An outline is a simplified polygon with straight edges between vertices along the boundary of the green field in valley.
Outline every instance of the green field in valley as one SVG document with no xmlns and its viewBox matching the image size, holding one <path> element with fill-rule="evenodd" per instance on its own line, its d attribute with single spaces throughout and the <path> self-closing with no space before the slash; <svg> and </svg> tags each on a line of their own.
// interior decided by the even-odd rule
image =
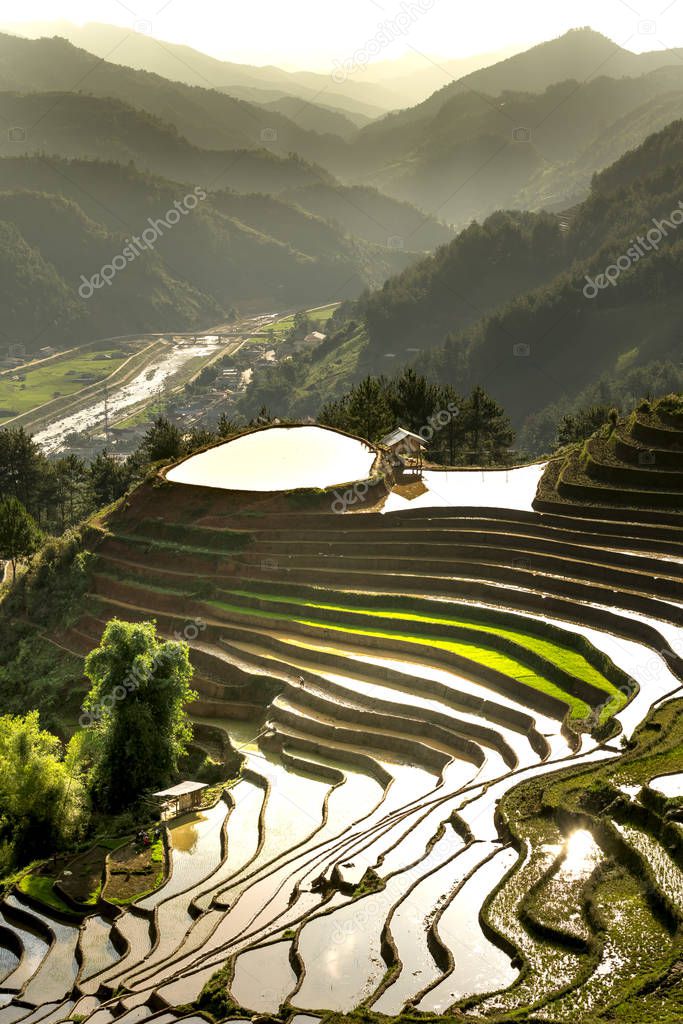
<svg viewBox="0 0 683 1024">
<path fill-rule="evenodd" d="M 59 397 L 73 394 L 88 386 L 109 376 L 123 364 L 136 349 L 129 344 L 75 354 L 25 371 L 20 370 L 0 377 L 0 424 L 10 419 Z"/>
</svg>

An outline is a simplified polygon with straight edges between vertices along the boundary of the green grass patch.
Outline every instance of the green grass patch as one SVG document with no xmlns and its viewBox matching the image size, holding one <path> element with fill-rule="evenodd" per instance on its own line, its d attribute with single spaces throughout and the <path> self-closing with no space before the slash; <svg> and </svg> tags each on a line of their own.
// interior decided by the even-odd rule
<svg viewBox="0 0 683 1024">
<path fill-rule="evenodd" d="M 516 630 L 496 624 L 486 624 L 465 618 L 444 618 L 392 609 L 379 609 L 337 605 L 320 602 L 298 601 L 301 606 L 369 616 L 396 621 L 412 621 L 438 625 L 451 626 L 455 629 L 464 628 L 503 637 L 536 653 L 570 674 L 609 694 L 612 699 L 608 712 L 609 716 L 626 705 L 627 699 L 601 672 L 588 662 L 584 656 L 568 647 L 522 630 Z M 272 602 L 293 603 L 293 599 L 286 596 L 274 596 L 242 591 L 230 591 L 240 596 L 254 597 Z"/>
<path fill-rule="evenodd" d="M 456 629 L 464 628 L 479 632 L 503 637 L 522 647 L 527 648 L 568 673 L 603 691 L 611 697 L 610 701 L 601 714 L 601 721 L 605 721 L 627 704 L 628 698 L 582 655 L 566 646 L 521 630 L 516 630 L 496 624 L 486 624 L 464 618 L 444 618 L 392 609 L 353 607 L 317 602 L 299 601 L 300 606 L 368 616 L 395 621 L 422 622 L 429 624 L 450 626 Z M 243 591 L 232 591 L 236 596 L 254 597 L 276 603 L 292 603 L 292 598 L 277 595 L 273 596 Z"/>
<path fill-rule="evenodd" d="M 52 877 L 30 873 L 23 876 L 18 883 L 18 888 L 20 892 L 58 912 L 72 917 L 76 916 L 73 911 L 59 896 L 54 888 L 55 877 Z"/>
<path fill-rule="evenodd" d="M 25 413 L 58 397 L 71 395 L 90 385 L 111 375 L 130 357 L 131 351 L 122 350 L 121 345 L 108 349 L 95 350 L 53 362 L 43 366 L 16 373 L 0 378 L 0 423 L 14 415 Z"/>
<path fill-rule="evenodd" d="M 395 631 L 385 631 L 378 629 L 356 629 L 299 617 L 256 609 L 248 609 L 249 613 L 265 618 L 290 621 L 318 629 L 328 629 L 352 635 L 371 636 L 381 639 L 404 641 L 418 646 L 434 648 L 456 654 L 507 676 L 526 686 L 562 701 L 570 709 L 572 718 L 576 720 L 586 719 L 592 710 L 585 701 L 573 696 L 526 666 L 519 660 L 486 647 L 467 642 L 448 641 L 441 638 Z M 209 605 L 239 614 L 246 614 L 243 607 L 219 601 L 210 601 Z"/>
</svg>

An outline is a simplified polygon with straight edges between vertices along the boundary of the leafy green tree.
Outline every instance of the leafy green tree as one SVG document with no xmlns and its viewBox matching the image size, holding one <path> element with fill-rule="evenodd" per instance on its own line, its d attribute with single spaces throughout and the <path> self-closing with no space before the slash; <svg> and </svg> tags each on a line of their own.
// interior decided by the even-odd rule
<svg viewBox="0 0 683 1024">
<path fill-rule="evenodd" d="M 41 475 L 45 467 L 46 459 L 24 427 L 0 430 L 0 498 L 15 497 L 34 514 L 38 515 L 37 498 Z"/>
<path fill-rule="evenodd" d="M 9 497 L 0 503 L 0 557 L 11 563 L 13 572 L 13 580 L 16 579 L 16 571 L 17 563 L 23 559 L 30 559 L 36 552 L 40 546 L 42 539 L 42 534 L 37 524 L 31 515 L 17 498 Z"/>
<path fill-rule="evenodd" d="M 396 422 L 417 433 L 429 424 L 431 419 L 439 410 L 439 388 L 425 377 L 417 374 L 411 367 L 402 372 L 400 376 L 390 383 L 388 397 Z"/>
<path fill-rule="evenodd" d="M 306 337 L 314 328 L 315 324 L 313 320 L 309 317 L 305 311 L 299 311 L 294 316 L 294 324 L 288 335 L 288 340 L 295 341 Z"/>
<path fill-rule="evenodd" d="M 91 783 L 93 797 L 97 805 L 110 812 L 117 812 L 132 805 L 144 793 L 168 785 L 177 771 L 178 759 L 185 752 L 192 733 L 185 706 L 197 697 L 190 687 L 193 672 L 189 659 L 188 645 L 184 642 L 164 641 L 158 637 L 155 622 L 127 623 L 113 618 L 105 628 L 100 645 L 86 657 L 85 673 L 92 685 L 84 705 L 98 735 L 98 752 L 93 769 Z"/>
<path fill-rule="evenodd" d="M 105 507 L 125 494 L 132 482 L 132 464 L 121 462 L 105 450 L 94 459 L 89 468 L 87 483 L 90 494 L 91 508 L 98 509 Z"/>
<path fill-rule="evenodd" d="M 12 861 L 22 863 L 52 852 L 72 836 L 84 805 L 84 793 L 76 757 L 68 755 L 58 737 L 40 728 L 38 711 L 33 711 L 24 717 L 7 715 L 0 717 L 0 858 L 6 869 Z"/>
<path fill-rule="evenodd" d="M 183 446 L 183 440 L 180 430 L 164 416 L 158 416 L 144 436 L 142 446 L 150 463 L 155 463 L 161 461 L 170 461 L 176 459 L 182 454 Z"/>
<path fill-rule="evenodd" d="M 83 486 L 87 478 L 87 468 L 85 462 L 73 452 L 51 463 L 54 476 L 54 494 L 56 505 L 59 511 L 59 523 L 61 532 L 65 529 L 67 525 L 72 525 L 77 521 L 80 508 L 80 501 L 83 491 Z"/>
</svg>

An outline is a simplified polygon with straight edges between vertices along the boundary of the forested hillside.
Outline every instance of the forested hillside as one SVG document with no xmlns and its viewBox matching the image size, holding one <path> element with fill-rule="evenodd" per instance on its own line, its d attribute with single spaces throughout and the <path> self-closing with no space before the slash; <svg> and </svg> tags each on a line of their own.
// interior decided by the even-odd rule
<svg viewBox="0 0 683 1024">
<path fill-rule="evenodd" d="M 393 267 L 406 265 L 407 254 L 348 239 L 331 225 L 298 209 L 265 196 L 239 196 L 229 193 L 206 194 L 191 213 L 173 226 L 162 228 L 152 247 L 143 251 L 116 275 L 116 287 L 101 286 L 85 302 L 78 288 L 123 252 L 129 239 L 142 234 L 188 193 L 194 195 L 192 187 L 141 174 L 132 167 L 95 162 L 38 158 L 0 159 L 0 221 L 4 232 L 2 289 L 8 341 L 32 352 L 44 346 L 128 333 L 202 327 L 220 319 L 235 304 L 299 306 L 340 295 L 352 296 L 369 282 L 380 283 Z"/>
<path fill-rule="evenodd" d="M 680 290 L 683 255 L 680 197 L 683 193 L 683 122 L 678 120 L 594 179 L 591 196 L 567 215 L 500 213 L 463 231 L 454 241 L 348 307 L 337 317 L 338 329 L 296 379 L 298 402 L 328 400 L 367 373 L 382 373 L 406 362 L 460 391 L 482 384 L 509 412 L 516 426 L 538 424 L 537 415 L 549 405 L 559 412 L 604 379 L 617 395 L 631 387 L 637 395 L 649 391 L 649 380 L 668 391 L 677 388 L 677 371 L 668 364 L 679 364 L 683 329 L 683 301 Z M 264 394 L 273 403 L 279 391 L 275 374 Z M 612 286 L 601 276 L 608 268 Z"/>
</svg>

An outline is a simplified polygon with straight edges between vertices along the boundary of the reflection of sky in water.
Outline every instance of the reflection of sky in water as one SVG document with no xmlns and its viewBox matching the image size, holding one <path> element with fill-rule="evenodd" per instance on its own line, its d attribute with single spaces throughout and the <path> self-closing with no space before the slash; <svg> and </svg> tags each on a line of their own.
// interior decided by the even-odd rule
<svg viewBox="0 0 683 1024">
<path fill-rule="evenodd" d="M 201 813 L 189 821 L 171 830 L 174 851 L 182 852 L 190 855 L 194 853 L 199 839 L 198 822 L 207 820 Z"/>
<path fill-rule="evenodd" d="M 683 796 L 683 773 L 677 773 L 671 775 L 663 776 L 653 779 L 650 783 L 650 788 L 669 798 L 677 798 Z"/>
<path fill-rule="evenodd" d="M 566 857 L 560 870 L 561 874 L 570 877 L 579 877 L 588 873 L 597 863 L 602 853 L 589 830 L 578 830 L 569 837 L 566 844 Z"/>
<path fill-rule="evenodd" d="M 299 488 L 327 487 L 368 478 L 376 455 L 375 450 L 355 439 L 317 426 L 302 426 L 294 428 L 276 427 L 245 435 L 192 457 L 168 473 L 168 480 L 177 483 L 231 489 L 266 492 Z"/>
</svg>

